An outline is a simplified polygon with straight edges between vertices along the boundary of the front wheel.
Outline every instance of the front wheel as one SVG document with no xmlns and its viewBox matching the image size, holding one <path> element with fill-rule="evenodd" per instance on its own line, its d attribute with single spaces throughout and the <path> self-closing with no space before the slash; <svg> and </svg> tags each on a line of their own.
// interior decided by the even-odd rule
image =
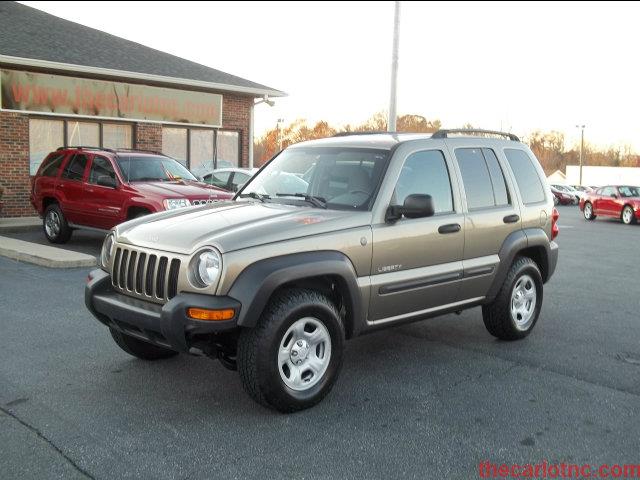
<svg viewBox="0 0 640 480">
<path fill-rule="evenodd" d="M 595 219 L 596 217 L 593 212 L 593 207 L 591 203 L 587 202 L 586 202 L 584 206 L 583 214 L 585 219 L 590 221 Z"/>
<path fill-rule="evenodd" d="M 239 338 L 237 359 L 239 372 L 244 389 L 258 403 L 284 413 L 288 413 L 308 408 L 320 402 L 329 392 L 337 379 L 342 363 L 342 354 L 345 334 L 341 318 L 336 306 L 326 295 L 308 289 L 294 289 L 283 292 L 270 301 L 255 328 L 243 330 Z"/>
<path fill-rule="evenodd" d="M 527 257 L 518 257 L 511 267 L 497 296 L 491 304 L 483 306 L 482 312 L 485 326 L 491 335 L 503 340 L 515 340 L 524 338 L 532 331 L 538 319 L 542 304 L 543 296 L 543 283 L 539 268 L 533 260 Z"/>
<path fill-rule="evenodd" d="M 625 206 L 622 212 L 621 216 L 623 223 L 629 225 L 635 223 L 636 221 L 635 215 L 633 210 L 631 206 Z"/>
</svg>

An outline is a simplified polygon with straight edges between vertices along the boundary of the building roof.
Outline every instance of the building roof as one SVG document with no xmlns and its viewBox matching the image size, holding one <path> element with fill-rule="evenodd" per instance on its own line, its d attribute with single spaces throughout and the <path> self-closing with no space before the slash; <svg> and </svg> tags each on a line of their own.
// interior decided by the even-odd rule
<svg viewBox="0 0 640 480">
<path fill-rule="evenodd" d="M 0 5 L 0 63 L 79 72 L 193 86 L 255 95 L 285 96 L 283 92 L 128 40 L 54 16 L 39 10 L 14 2 L 2 1 Z"/>
</svg>

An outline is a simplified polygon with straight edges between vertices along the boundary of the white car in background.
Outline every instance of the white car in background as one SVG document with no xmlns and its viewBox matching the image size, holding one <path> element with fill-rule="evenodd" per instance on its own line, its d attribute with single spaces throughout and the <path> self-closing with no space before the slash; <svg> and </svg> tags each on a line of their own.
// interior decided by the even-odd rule
<svg viewBox="0 0 640 480">
<path fill-rule="evenodd" d="M 221 168 L 208 172 L 201 176 L 201 180 L 206 183 L 229 191 L 236 192 L 260 169 L 256 168 L 251 169 L 245 168 L 231 167 L 229 168 Z"/>
</svg>

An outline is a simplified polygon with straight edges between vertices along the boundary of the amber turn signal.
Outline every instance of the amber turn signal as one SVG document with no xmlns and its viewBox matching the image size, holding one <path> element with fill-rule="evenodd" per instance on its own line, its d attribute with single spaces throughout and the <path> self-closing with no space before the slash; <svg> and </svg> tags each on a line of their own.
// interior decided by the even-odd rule
<svg viewBox="0 0 640 480">
<path fill-rule="evenodd" d="M 192 308 L 187 308 L 187 315 L 191 318 L 199 320 L 212 321 L 219 321 L 232 319 L 234 317 L 235 313 L 234 309 L 210 310 L 212 309 Z"/>
</svg>

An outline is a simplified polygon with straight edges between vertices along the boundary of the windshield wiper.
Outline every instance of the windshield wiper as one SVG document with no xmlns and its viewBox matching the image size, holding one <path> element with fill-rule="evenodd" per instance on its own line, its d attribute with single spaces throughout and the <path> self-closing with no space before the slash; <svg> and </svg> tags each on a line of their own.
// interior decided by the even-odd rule
<svg viewBox="0 0 640 480">
<path fill-rule="evenodd" d="M 325 209 L 327 208 L 326 203 L 327 203 L 326 199 L 322 198 L 323 197 L 314 196 L 302 193 L 276 193 L 276 197 L 295 197 L 302 198 L 309 203 L 316 207 Z"/>
<path fill-rule="evenodd" d="M 251 192 L 249 193 L 243 193 L 239 195 L 239 198 L 243 198 L 248 197 L 252 198 L 257 199 L 264 203 L 265 201 L 270 199 L 270 196 L 265 194 L 262 195 L 255 192 Z"/>
</svg>

